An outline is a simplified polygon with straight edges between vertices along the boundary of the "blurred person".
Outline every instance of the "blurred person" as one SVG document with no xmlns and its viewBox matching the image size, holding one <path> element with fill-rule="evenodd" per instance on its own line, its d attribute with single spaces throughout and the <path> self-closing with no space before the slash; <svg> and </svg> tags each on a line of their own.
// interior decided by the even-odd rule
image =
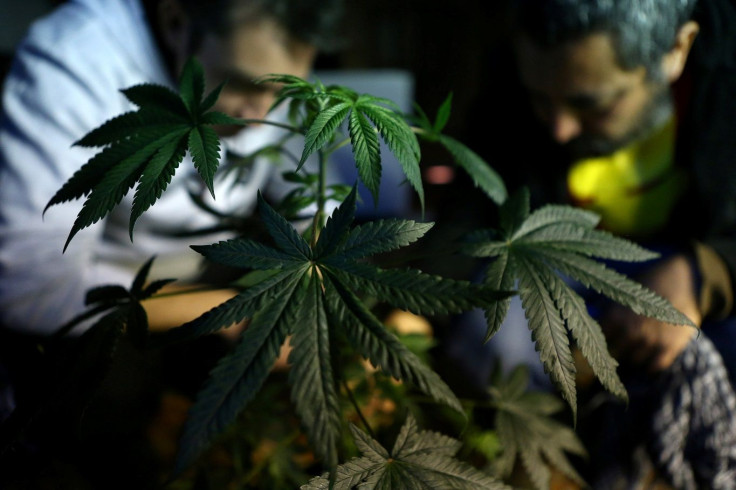
<svg viewBox="0 0 736 490">
<path fill-rule="evenodd" d="M 705 337 L 692 328 L 670 325 L 636 315 L 623 307 L 597 304 L 597 315 L 631 396 L 629 411 L 608 402 L 582 423 L 593 454 L 590 484 L 595 488 L 632 488 L 652 472 L 676 488 L 734 488 L 736 477 L 736 400 L 723 360 L 736 377 L 735 324 L 733 317 L 733 279 L 736 275 L 736 145 L 733 135 L 736 95 L 736 6 L 729 0 L 512 0 L 510 46 L 487 67 L 491 75 L 478 110 L 484 120 L 474 125 L 485 148 L 473 144 L 513 187 L 529 185 L 534 205 L 557 201 L 584 207 L 602 215 L 601 227 L 662 253 L 661 260 L 621 269 L 670 301 L 704 331 Z M 448 351 L 481 386 L 497 358 L 509 368 L 520 361 L 534 366 L 535 388 L 550 388 L 521 313 L 512 308 L 503 328 L 486 346 L 480 346 L 486 328 L 482 313 L 474 312 L 460 320 L 461 333 L 449 332 Z"/>
<path fill-rule="evenodd" d="M 153 83 L 177 89 L 177 78 L 186 61 L 194 55 L 203 65 L 207 92 L 226 80 L 215 109 L 237 118 L 263 119 L 275 98 L 278 85 L 254 83 L 255 78 L 274 73 L 285 73 L 307 78 L 319 49 L 332 47 L 336 36 L 340 9 L 340 0 L 70 0 L 33 24 L 17 49 L 4 85 L 0 129 L 0 363 L 6 366 L 17 403 L 33 398 L 43 385 L 38 383 L 46 374 L 38 371 L 40 353 L 37 346 L 63 324 L 83 311 L 85 294 L 90 288 L 110 284 L 129 286 L 139 267 L 155 254 L 157 258 L 148 280 L 170 277 L 192 282 L 200 271 L 199 256 L 188 247 L 196 243 L 208 244 L 230 236 L 217 234 L 193 237 L 181 235 L 216 225 L 216 219 L 192 203 L 189 193 L 204 190 L 188 155 L 179 166 L 165 194 L 137 221 L 133 243 L 126 230 L 134 193 L 130 192 L 108 217 L 79 233 L 62 255 L 64 243 L 82 203 L 55 205 L 42 216 L 46 204 L 68 179 L 99 150 L 71 146 L 75 141 L 111 118 L 135 108 L 119 91 L 138 84 Z M 150 300 L 144 303 L 152 331 L 161 331 L 189 321 L 233 296 L 235 291 L 220 289 Z M 222 212 L 248 213 L 255 207 L 257 191 L 273 183 L 274 166 L 266 160 L 256 162 L 242 182 L 214 181 L 218 200 L 208 203 Z M 246 154 L 276 141 L 283 133 L 269 124 L 244 127 L 218 127 L 225 151 Z M 131 385 L 156 376 L 153 371 L 165 369 L 141 354 L 132 354 L 138 365 L 121 366 L 131 375 L 115 382 Z M 158 381 L 153 381 L 127 400 L 147 396 Z M 195 391 L 203 373 L 189 383 Z M 122 418 L 134 419 L 132 410 Z M 118 427 L 123 436 L 128 427 Z"/>
</svg>

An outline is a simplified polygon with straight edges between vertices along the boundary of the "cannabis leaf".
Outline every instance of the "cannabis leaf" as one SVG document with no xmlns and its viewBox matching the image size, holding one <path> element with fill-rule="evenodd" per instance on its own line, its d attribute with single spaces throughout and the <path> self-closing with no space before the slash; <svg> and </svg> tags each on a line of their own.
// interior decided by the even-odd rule
<svg viewBox="0 0 736 490">
<path fill-rule="evenodd" d="M 383 447 L 379 443 L 351 424 L 350 428 L 358 448 L 364 456 L 353 459 L 337 468 L 334 486 L 330 486 L 330 480 L 328 475 L 313 478 L 309 483 L 301 487 L 302 490 L 324 490 L 331 488 L 342 490 L 369 488 L 378 490 L 399 488 L 422 489 L 447 488 L 475 490 L 479 489 L 504 490 L 508 487 L 471 466 L 454 458 L 461 445 L 459 441 L 435 432 L 419 430 L 414 418 L 410 415 L 401 430 L 390 452 Z"/>
<path fill-rule="evenodd" d="M 598 378 L 607 389 L 625 399 L 626 392 L 616 373 L 617 362 L 610 356 L 601 328 L 588 313 L 583 300 L 562 278 L 562 274 L 630 308 L 635 312 L 672 324 L 692 325 L 689 319 L 656 294 L 592 258 L 600 258 L 621 261 L 648 261 L 658 256 L 633 243 L 596 229 L 599 218 L 594 213 L 566 206 L 550 205 L 529 214 L 529 192 L 525 188 L 500 207 L 501 229 L 476 232 L 469 237 L 463 249 L 473 256 L 494 258 L 486 272 L 486 284 L 498 289 L 510 290 L 516 281 L 531 332 L 542 362 L 574 412 L 576 411 L 575 368 L 568 335 L 569 331 Z M 508 310 L 510 300 L 504 300 L 485 310 L 488 323 L 487 340 L 497 331 Z"/>
<path fill-rule="evenodd" d="M 253 398 L 268 374 L 286 337 L 291 335 L 290 380 L 295 407 L 318 454 L 331 468 L 337 465 L 337 447 L 341 427 L 333 362 L 336 342 L 345 336 L 356 351 L 388 374 L 415 386 L 438 402 L 446 404 L 460 411 L 460 404 L 446 384 L 388 331 L 359 298 L 360 293 L 418 313 L 444 313 L 459 312 L 475 306 L 487 307 L 507 294 L 466 282 L 439 278 L 414 270 L 384 270 L 369 264 L 356 264 L 357 259 L 392 250 L 413 242 L 425 234 L 431 225 L 405 220 L 379 221 L 351 228 L 356 208 L 356 187 L 330 218 L 312 248 L 285 219 L 279 215 L 259 196 L 259 212 L 275 246 L 268 246 L 243 238 L 193 248 L 210 260 L 227 265 L 269 272 L 262 279 L 233 298 L 191 322 L 169 332 L 166 338 L 176 341 L 203 335 L 249 318 L 250 322 L 234 352 L 221 360 L 195 402 L 183 434 L 177 470 L 181 471 L 205 449 L 211 439 L 234 420 L 238 412 Z"/>
<path fill-rule="evenodd" d="M 138 111 L 132 111 L 113 118 L 74 144 L 86 147 L 105 147 L 77 171 L 50 200 L 46 208 L 85 196 L 86 200 L 73 225 L 64 247 L 64 251 L 76 233 L 105 217 L 137 183 L 129 224 L 129 231 L 132 241 L 135 222 L 147 209 L 155 203 L 167 187 L 188 149 L 192 156 L 194 165 L 210 192 L 214 196 L 213 179 L 219 163 L 220 149 L 219 141 L 211 125 L 243 123 L 217 111 L 210 111 L 218 97 L 222 84 L 204 98 L 204 77 L 201 65 L 191 58 L 184 68 L 179 83 L 179 95 L 166 87 L 152 84 L 142 84 L 122 90 L 127 99 L 138 107 Z"/>
<path fill-rule="evenodd" d="M 518 366 L 504 380 L 499 369 L 494 370 L 492 383 L 488 391 L 496 411 L 494 424 L 500 438 L 502 449 L 502 455 L 493 462 L 502 477 L 506 478 L 510 476 L 518 457 L 520 459 L 536 488 L 542 490 L 550 488 L 550 467 L 553 467 L 580 485 L 585 486 L 584 482 L 567 458 L 565 452 L 583 457 L 587 455 L 585 449 L 572 429 L 557 421 L 552 417 L 564 408 L 563 403 L 556 397 L 550 394 L 538 392 L 527 392 L 529 375 L 527 366 Z"/>
<path fill-rule="evenodd" d="M 314 115 L 307 123 L 304 148 L 297 169 L 301 168 L 309 156 L 316 152 L 335 140 L 338 128 L 346 121 L 351 145 L 359 177 L 377 201 L 381 176 L 381 161 L 379 141 L 379 135 L 397 158 L 409 182 L 418 194 L 422 208 L 424 204 L 424 193 L 419 168 L 420 148 L 416 137 L 392 101 L 366 94 L 359 94 L 342 86 L 326 87 L 319 82 L 312 84 L 296 77 L 287 77 L 277 75 L 266 77 L 263 81 L 284 84 L 273 106 L 288 98 L 305 101 L 313 104 Z"/>
<path fill-rule="evenodd" d="M 123 327 L 136 345 L 142 346 L 146 340 L 148 329 L 148 323 L 147 316 L 140 302 L 151 297 L 167 284 L 175 279 L 163 279 L 154 281 L 149 284 L 146 283 L 155 256 L 142 265 L 135 277 L 129 290 L 119 285 L 106 285 L 93 288 L 88 291 L 85 300 L 85 304 L 89 309 L 70 320 L 55 332 L 54 337 L 59 338 L 65 335 L 80 323 L 95 317 L 99 317 L 93 326 L 88 329 L 115 327 L 121 334 Z"/>
<path fill-rule="evenodd" d="M 434 124 L 419 106 L 415 105 L 417 116 L 412 118 L 421 130 L 417 133 L 422 139 L 432 142 L 438 142 L 449 152 L 455 163 L 466 171 L 473 181 L 475 185 L 485 192 L 485 194 L 497 204 L 501 204 L 507 199 L 507 193 L 504 182 L 498 173 L 484 160 L 480 156 L 458 140 L 442 133 L 451 113 L 452 93 L 450 93 L 438 110 Z"/>
</svg>

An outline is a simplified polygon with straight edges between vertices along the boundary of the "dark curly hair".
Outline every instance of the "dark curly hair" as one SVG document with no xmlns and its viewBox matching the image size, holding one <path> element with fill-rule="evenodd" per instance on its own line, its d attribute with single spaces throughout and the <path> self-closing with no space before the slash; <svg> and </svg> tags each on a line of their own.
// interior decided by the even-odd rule
<svg viewBox="0 0 736 490">
<path fill-rule="evenodd" d="M 550 47 L 579 39 L 593 33 L 611 34 L 620 66 L 628 70 L 643 65 L 650 76 L 657 77 L 660 73 L 660 60 L 674 45 L 679 28 L 690 19 L 697 0 L 512 0 L 515 26 L 541 46 Z"/>
</svg>

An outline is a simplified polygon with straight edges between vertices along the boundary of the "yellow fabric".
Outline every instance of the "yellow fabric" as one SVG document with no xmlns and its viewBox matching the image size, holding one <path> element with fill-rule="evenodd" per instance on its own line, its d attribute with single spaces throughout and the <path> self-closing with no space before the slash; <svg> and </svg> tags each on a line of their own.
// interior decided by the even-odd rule
<svg viewBox="0 0 736 490">
<path fill-rule="evenodd" d="M 602 216 L 601 226 L 614 233 L 630 236 L 643 237 L 661 230 L 669 219 L 672 209 L 685 187 L 685 174 L 674 165 L 675 121 L 673 117 L 667 124 L 647 138 L 636 142 L 608 156 L 585 159 L 574 163 L 569 170 L 567 182 L 570 195 L 576 205 L 595 211 Z"/>
</svg>

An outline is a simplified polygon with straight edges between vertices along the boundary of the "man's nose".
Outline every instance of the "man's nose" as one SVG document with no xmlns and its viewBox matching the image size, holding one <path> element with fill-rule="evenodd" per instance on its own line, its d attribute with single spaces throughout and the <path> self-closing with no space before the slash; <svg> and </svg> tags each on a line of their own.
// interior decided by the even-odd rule
<svg viewBox="0 0 736 490">
<path fill-rule="evenodd" d="M 253 94 L 244 99 L 241 104 L 238 111 L 238 117 L 243 119 L 258 120 L 264 119 L 268 113 L 271 105 L 275 99 L 274 95 L 269 93 L 265 94 Z"/>
<path fill-rule="evenodd" d="M 581 134 L 582 126 L 580 119 L 576 114 L 563 108 L 555 110 L 549 117 L 550 130 L 555 141 L 561 144 L 567 143 Z"/>
</svg>

